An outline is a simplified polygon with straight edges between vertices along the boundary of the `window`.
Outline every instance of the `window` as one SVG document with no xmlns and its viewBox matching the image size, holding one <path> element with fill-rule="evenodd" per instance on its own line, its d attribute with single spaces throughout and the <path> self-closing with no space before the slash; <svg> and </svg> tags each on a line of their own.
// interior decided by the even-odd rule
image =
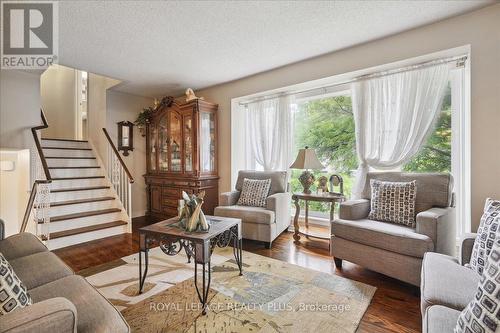
<svg viewBox="0 0 500 333">
<path fill-rule="evenodd" d="M 325 167 L 325 172 L 315 171 L 316 180 L 322 175 L 328 176 L 334 173 L 341 175 L 344 181 L 344 192 L 350 197 L 353 180 L 353 171 L 357 169 L 356 145 L 351 100 L 349 90 L 330 97 L 319 97 L 302 102 L 298 101 L 294 116 L 294 128 L 295 148 L 293 156 L 296 156 L 299 149 L 308 146 L 314 148 L 318 157 Z M 328 203 L 311 202 L 309 207 L 310 211 L 322 213 L 326 217 L 330 209 Z M 299 192 L 303 189 L 297 178 L 303 170 L 293 170 L 290 182 L 293 191 Z M 316 191 L 316 182 L 310 190 Z"/>
</svg>

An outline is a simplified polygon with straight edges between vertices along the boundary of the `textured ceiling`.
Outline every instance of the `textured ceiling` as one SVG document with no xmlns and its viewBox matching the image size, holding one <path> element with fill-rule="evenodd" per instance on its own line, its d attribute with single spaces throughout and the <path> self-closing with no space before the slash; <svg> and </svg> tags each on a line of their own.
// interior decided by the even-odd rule
<svg viewBox="0 0 500 333">
<path fill-rule="evenodd" d="M 159 97 L 168 94 L 180 94 L 187 86 L 197 89 L 233 80 L 281 66 L 393 34 L 485 6 L 492 1 L 475 0 L 471 1 L 225 1 L 61 1 L 59 8 L 59 63 L 68 66 L 116 78 L 125 81 L 115 89 L 134 94 Z"/>
</svg>

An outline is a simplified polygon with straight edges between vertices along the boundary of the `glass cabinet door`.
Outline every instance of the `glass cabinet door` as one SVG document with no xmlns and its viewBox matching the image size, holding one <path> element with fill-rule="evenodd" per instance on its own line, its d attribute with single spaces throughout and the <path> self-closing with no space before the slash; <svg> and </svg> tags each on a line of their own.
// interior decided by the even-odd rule
<svg viewBox="0 0 500 333">
<path fill-rule="evenodd" d="M 182 140 L 181 125 L 181 116 L 176 112 L 171 111 L 170 114 L 170 127 L 171 131 L 170 135 L 171 165 L 171 171 L 181 171 Z"/>
<path fill-rule="evenodd" d="M 201 172 L 211 172 L 215 171 L 215 151 L 216 147 L 215 128 L 215 114 L 207 112 L 201 112 L 200 115 L 200 166 Z"/>
<path fill-rule="evenodd" d="M 157 129 L 155 125 L 150 125 L 149 138 L 150 143 L 149 150 L 150 148 L 149 155 L 149 159 L 150 171 L 156 171 L 156 161 L 157 141 Z"/>
<path fill-rule="evenodd" d="M 165 116 L 160 119 L 159 124 L 159 147 L 158 162 L 160 171 L 169 171 L 168 158 L 168 128 L 167 117 Z"/>
<path fill-rule="evenodd" d="M 192 120 L 192 116 L 184 116 L 184 147 L 185 152 L 184 161 L 184 172 L 193 172 L 193 137 Z"/>
</svg>

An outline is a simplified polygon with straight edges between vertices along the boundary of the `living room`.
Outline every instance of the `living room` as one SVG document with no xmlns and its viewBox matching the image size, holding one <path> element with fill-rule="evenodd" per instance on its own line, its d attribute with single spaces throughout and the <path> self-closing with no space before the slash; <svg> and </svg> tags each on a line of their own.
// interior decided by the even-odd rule
<svg viewBox="0 0 500 333">
<path fill-rule="evenodd" d="M 2 1 L 2 65 L 0 83 L 0 332 L 316 332 L 499 332 L 500 183 L 496 176 L 500 168 L 499 125 L 500 85 L 500 4 L 496 1 L 373 1 L 21 1 Z"/>
</svg>

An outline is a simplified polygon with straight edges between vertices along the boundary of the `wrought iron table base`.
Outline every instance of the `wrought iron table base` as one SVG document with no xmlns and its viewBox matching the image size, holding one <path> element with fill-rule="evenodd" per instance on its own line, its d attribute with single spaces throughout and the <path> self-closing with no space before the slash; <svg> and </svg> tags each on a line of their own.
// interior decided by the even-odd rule
<svg viewBox="0 0 500 333">
<path fill-rule="evenodd" d="M 211 281 L 211 256 L 215 247 L 227 247 L 232 240 L 233 250 L 233 254 L 239 270 L 239 275 L 242 276 L 242 240 L 238 234 L 238 229 L 234 227 L 210 239 L 208 261 L 206 262 L 199 262 L 196 260 L 197 256 L 197 247 L 194 242 L 181 239 L 165 240 L 160 240 L 160 248 L 165 254 L 173 256 L 177 254 L 184 248 L 189 264 L 194 257 L 194 283 L 197 294 L 203 308 L 202 313 L 205 316 L 207 307 L 209 290 Z M 145 239 L 144 244 L 144 249 L 139 249 L 139 294 L 142 293 L 148 271 L 148 262 L 149 243 L 154 241 L 154 238 L 149 240 L 147 235 L 144 235 Z M 201 292 L 198 281 L 198 265 L 202 265 L 202 275 Z M 142 254 L 144 253 L 145 268 L 143 273 L 142 266 Z"/>
</svg>

